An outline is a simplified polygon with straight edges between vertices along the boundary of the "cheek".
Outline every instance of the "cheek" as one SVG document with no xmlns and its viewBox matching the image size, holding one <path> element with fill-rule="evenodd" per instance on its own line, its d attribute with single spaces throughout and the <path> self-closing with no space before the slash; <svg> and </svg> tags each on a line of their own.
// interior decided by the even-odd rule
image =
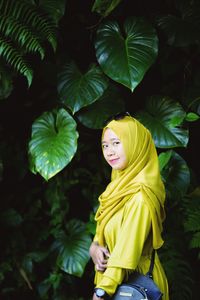
<svg viewBox="0 0 200 300">
<path fill-rule="evenodd" d="M 126 155 L 122 145 L 121 146 L 119 150 L 119 154 L 121 157 L 122 158 L 124 159 L 122 160 L 126 160 Z"/>
<path fill-rule="evenodd" d="M 121 159 L 123 167 L 124 169 L 128 164 L 128 162 L 127 157 L 124 151 L 123 150 L 122 148 L 121 155 Z"/>
</svg>

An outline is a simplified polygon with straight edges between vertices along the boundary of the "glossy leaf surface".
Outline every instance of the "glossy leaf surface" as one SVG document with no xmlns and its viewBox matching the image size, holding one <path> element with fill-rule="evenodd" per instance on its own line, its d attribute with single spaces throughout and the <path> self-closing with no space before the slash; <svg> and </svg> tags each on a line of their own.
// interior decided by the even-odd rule
<svg viewBox="0 0 200 300">
<path fill-rule="evenodd" d="M 109 21 L 100 26 L 98 30 L 95 45 L 97 59 L 105 74 L 115 81 L 120 83 L 127 87 L 133 91 L 135 88 L 141 81 L 147 71 L 154 62 L 156 58 L 158 49 L 158 40 L 154 28 L 142 18 L 135 18 L 131 17 L 125 21 L 123 28 L 121 28 L 117 22 Z"/>
<path fill-rule="evenodd" d="M 68 114 L 66 110 L 62 109 L 54 112 L 46 112 L 35 121 L 32 126 L 32 135 L 31 140 L 29 144 L 29 150 L 32 162 L 33 172 L 38 172 L 47 180 L 49 179 L 59 172 L 70 162 L 74 155 L 76 151 L 77 147 L 77 142 L 78 134 L 76 130 L 76 123 L 72 117 Z"/>
<path fill-rule="evenodd" d="M 81 277 L 84 271 L 86 265 L 89 260 L 89 247 L 91 243 L 91 239 L 90 234 L 86 233 L 85 226 L 81 221 L 73 219 L 67 223 L 66 228 L 66 232 L 60 231 L 59 235 L 56 242 L 54 243 L 53 248 L 58 250 L 59 254 L 57 259 L 57 263 L 60 268 L 65 272 L 76 276 Z"/>
<path fill-rule="evenodd" d="M 143 111 L 137 114 L 137 118 L 150 130 L 154 140 L 155 144 L 158 148 L 167 148 L 182 147 L 186 147 L 188 142 L 188 130 L 182 127 L 181 124 L 184 119 L 186 114 L 185 112 L 179 103 L 174 101 L 168 97 L 154 96 L 147 101 L 145 112 Z"/>
<path fill-rule="evenodd" d="M 108 85 L 108 80 L 99 68 L 94 65 L 83 75 L 74 62 L 70 62 L 65 65 L 61 71 L 58 76 L 58 90 L 60 101 L 64 103 L 68 107 L 71 109 L 72 113 L 79 111 L 82 107 L 86 106 L 96 101 L 104 92 Z"/>
</svg>

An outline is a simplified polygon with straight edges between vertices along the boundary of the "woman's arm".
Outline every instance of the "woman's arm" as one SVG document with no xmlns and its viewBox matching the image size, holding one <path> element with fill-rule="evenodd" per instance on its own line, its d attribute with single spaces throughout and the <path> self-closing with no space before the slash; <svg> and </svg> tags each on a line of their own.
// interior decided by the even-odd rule
<svg viewBox="0 0 200 300">
<path fill-rule="evenodd" d="M 123 281 L 125 274 L 125 269 L 133 270 L 137 268 L 143 249 L 146 240 L 150 232 L 151 226 L 151 219 L 148 207 L 146 205 L 143 201 L 141 194 L 138 194 L 135 198 L 129 201 L 125 207 L 124 212 L 124 220 L 120 229 L 118 233 L 115 246 L 109 258 L 106 268 L 100 281 L 96 286 L 105 290 L 109 295 L 113 295 L 118 285 Z"/>
</svg>

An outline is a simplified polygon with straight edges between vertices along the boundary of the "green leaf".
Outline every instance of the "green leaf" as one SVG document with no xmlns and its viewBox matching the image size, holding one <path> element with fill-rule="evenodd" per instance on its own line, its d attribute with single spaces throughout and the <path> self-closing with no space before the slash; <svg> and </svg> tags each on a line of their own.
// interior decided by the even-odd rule
<svg viewBox="0 0 200 300">
<path fill-rule="evenodd" d="M 199 120 L 200 116 L 194 113 L 191 112 L 187 114 L 185 118 L 186 121 L 191 122 Z"/>
<path fill-rule="evenodd" d="M 77 115 L 80 122 L 87 127 L 95 129 L 99 129 L 103 127 L 105 120 L 112 115 L 117 113 L 123 111 L 125 107 L 124 102 L 121 98 L 118 89 L 115 87 L 110 85 L 101 97 L 94 103 L 81 110 Z"/>
<path fill-rule="evenodd" d="M 182 124 L 183 120 L 183 115 L 181 114 L 179 115 L 174 116 L 170 119 L 169 124 L 169 126 L 173 128 L 178 126 Z M 185 111 L 184 114 L 185 116 Z"/>
<path fill-rule="evenodd" d="M 200 231 L 195 233 L 194 234 L 190 242 L 190 247 L 193 248 L 200 248 Z M 200 219 L 200 216 L 199 217 Z"/>
<path fill-rule="evenodd" d="M 188 189 L 190 182 L 190 172 L 188 167 L 186 163 L 182 157 L 178 154 L 176 152 L 172 151 L 170 160 L 169 160 L 167 165 L 163 168 L 161 173 L 163 177 L 170 195 L 176 198 L 176 195 L 181 195 L 181 196 L 185 195 Z"/>
<path fill-rule="evenodd" d="M 94 236 L 96 232 L 96 226 L 95 215 L 92 211 L 90 214 L 90 217 L 88 223 L 86 225 L 87 231 L 93 235 Z"/>
<path fill-rule="evenodd" d="M 55 179 L 49 182 L 48 183 L 46 187 L 45 194 L 45 198 L 48 203 L 49 204 L 51 209 L 50 210 L 52 216 L 51 221 L 51 223 L 55 225 L 62 224 L 67 213 L 69 209 L 69 204 L 66 200 L 66 195 L 64 189 L 61 188 L 63 179 L 60 177 L 56 177 Z M 65 203 L 64 208 L 62 206 L 62 201 Z M 65 186 L 66 188 L 66 184 L 65 182 Z"/>
<path fill-rule="evenodd" d="M 189 139 L 188 134 L 188 130 L 180 126 L 181 123 L 184 119 L 186 114 L 185 112 L 179 103 L 174 101 L 168 97 L 153 96 L 147 101 L 145 111 L 141 111 L 135 116 L 150 130 L 154 140 L 156 147 L 163 148 L 186 147 Z"/>
<path fill-rule="evenodd" d="M 53 245 L 52 249 L 56 249 L 60 252 L 57 258 L 57 263 L 60 268 L 65 272 L 76 276 L 81 277 L 84 271 L 86 265 L 89 260 L 89 247 L 91 243 L 91 239 L 90 235 L 86 233 L 86 229 L 84 224 L 80 220 L 73 219 L 67 223 L 66 228 L 66 232 L 63 231 L 59 233 L 57 240 Z"/>
<path fill-rule="evenodd" d="M 23 25 L 16 19 L 11 16 L 4 15 L 0 15 L 0 28 L 3 27 L 3 32 L 5 37 L 10 39 L 17 44 L 18 44 L 18 47 L 24 47 L 25 52 L 36 52 L 38 51 L 42 60 L 44 57 L 44 50 L 41 44 L 40 38 L 34 34 L 30 29 Z"/>
<path fill-rule="evenodd" d="M 48 292 L 49 291 L 51 287 L 51 283 L 47 280 L 45 280 L 39 284 L 38 287 L 38 292 L 41 298 L 42 297 L 47 296 Z M 46 299 L 48 299 L 47 297 Z"/>
<path fill-rule="evenodd" d="M 39 40 L 41 39 L 49 42 L 55 51 L 57 43 L 56 38 L 56 34 L 55 25 L 52 20 L 50 15 L 48 16 L 35 7 L 30 1 L 14 1 L 2 0 L 1 3 L 1 12 L 8 17 L 16 20 L 21 27 L 21 31 L 22 29 L 27 28 L 29 32 L 33 34 L 33 36 L 37 36 Z M 4 24 L 1 24 L 1 28 L 4 34 Z M 12 31 L 16 29 L 13 23 Z M 23 35 L 19 38 L 23 39 Z M 18 31 L 17 29 L 17 33 L 19 33 Z M 27 42 L 29 42 L 26 38 Z"/>
<path fill-rule="evenodd" d="M 92 9 L 92 12 L 96 12 L 98 13 L 104 17 L 108 16 L 122 0 L 95 0 L 95 4 L 94 2 Z"/>
<path fill-rule="evenodd" d="M 0 52 L 0 57 L 4 58 L 9 65 L 26 77 L 28 82 L 28 86 L 30 86 L 32 82 L 33 74 L 33 73 L 32 69 L 28 65 L 25 60 L 21 53 L 11 45 L 12 44 L 8 42 L 4 39 L 0 37 L 0 45 L 1 43 Z"/>
<path fill-rule="evenodd" d="M 125 21 L 123 28 L 121 30 L 117 22 L 109 21 L 100 26 L 97 32 L 96 42 L 95 40 L 96 55 L 97 59 L 105 74 L 115 81 L 120 83 L 127 87 L 133 91 L 135 88 L 141 81 L 147 71 L 154 62 L 157 56 L 158 48 L 158 40 L 154 29 L 151 25 L 141 18 L 135 18 L 131 17 Z"/>
<path fill-rule="evenodd" d="M 58 288 L 59 287 L 63 276 L 62 275 L 62 274 L 57 273 L 53 273 L 49 276 L 48 280 L 51 284 L 53 286 L 54 290 Z"/>
<path fill-rule="evenodd" d="M 34 168 L 34 172 L 39 172 L 47 181 L 49 179 L 59 172 L 70 162 L 74 155 L 77 149 L 77 142 L 78 134 L 76 130 L 76 123 L 67 111 L 63 109 L 59 109 L 58 111 L 50 112 L 46 112 L 35 121 L 32 126 L 32 135 L 31 139 L 29 143 L 29 151 Z"/>
<path fill-rule="evenodd" d="M 177 246 L 177 237 L 173 240 L 175 240 L 172 245 L 169 245 L 170 238 L 173 236 L 171 235 L 172 236 L 167 236 L 168 240 L 166 240 L 165 248 L 163 253 L 161 253 L 162 255 L 162 259 L 164 267 L 171 289 L 170 288 L 171 294 L 174 296 L 170 299 L 175 299 L 179 300 L 184 299 L 192 299 L 192 288 L 194 283 L 193 280 L 191 264 L 185 259 L 185 252 L 181 253 L 181 252 Z M 185 246 L 183 250 L 185 250 Z"/>
<path fill-rule="evenodd" d="M 191 231 L 195 232 L 196 231 L 200 231 L 200 221 L 199 223 L 200 217 L 200 210 L 195 210 L 197 211 L 190 212 L 190 213 L 187 217 L 187 219 L 185 223 L 184 222 L 185 228 L 185 230 L 186 232 Z"/>
<path fill-rule="evenodd" d="M 35 52 L 40 54 L 40 56 L 43 60 L 45 53 L 44 46 L 48 40 L 55 52 L 57 46 L 55 22 L 52 20 L 51 16 L 35 7 L 30 1 L 14 1 L 2 0 L 0 3 L 0 30 L 1 34 L 0 41 L 1 46 L 0 49 L 0 57 L 7 66 L 12 68 L 27 78 L 28 84 L 30 87 L 33 77 L 33 70 L 26 61 L 25 54 Z M 49 0 L 49 6 L 51 2 L 54 0 Z"/>
<path fill-rule="evenodd" d="M 108 85 L 108 80 L 103 74 L 99 68 L 93 65 L 90 68 L 85 74 L 82 74 L 74 62 L 71 62 L 66 64 L 58 75 L 58 90 L 60 101 L 64 102 L 66 106 L 70 108 L 72 111 L 74 113 L 78 111 L 83 107 L 88 105 L 96 101 L 104 92 Z"/>
<path fill-rule="evenodd" d="M 172 155 L 172 150 L 168 150 L 170 151 L 163 152 L 159 154 L 159 159 L 160 171 L 162 171 L 162 169 L 166 166 L 170 159 Z"/>
</svg>

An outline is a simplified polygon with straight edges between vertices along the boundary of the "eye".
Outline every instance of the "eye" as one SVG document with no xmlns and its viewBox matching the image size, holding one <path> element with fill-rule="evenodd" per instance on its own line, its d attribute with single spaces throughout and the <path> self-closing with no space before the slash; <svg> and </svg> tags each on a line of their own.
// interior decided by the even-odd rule
<svg viewBox="0 0 200 300">
<path fill-rule="evenodd" d="M 102 148 L 105 149 L 109 146 L 106 144 L 102 144 Z"/>
<path fill-rule="evenodd" d="M 120 141 L 116 141 L 112 144 L 116 146 L 120 144 Z"/>
</svg>

